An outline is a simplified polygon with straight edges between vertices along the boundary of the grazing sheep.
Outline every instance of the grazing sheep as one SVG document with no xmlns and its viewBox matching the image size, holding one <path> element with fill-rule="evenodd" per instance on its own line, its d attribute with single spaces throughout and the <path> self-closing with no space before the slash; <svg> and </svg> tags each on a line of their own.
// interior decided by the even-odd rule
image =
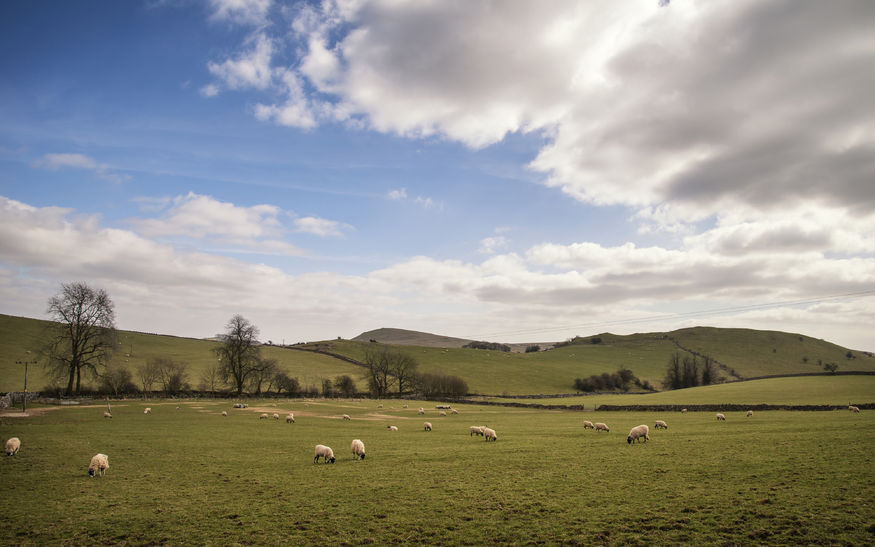
<svg viewBox="0 0 875 547">
<path fill-rule="evenodd" d="M 384 408 L 383 407 L 383 404 L 378 404 L 377 408 L 380 409 Z"/>
<path fill-rule="evenodd" d="M 97 473 L 102 477 L 109 466 L 108 461 L 108 456 L 104 454 L 98 453 L 91 459 L 90 464 L 88 468 L 88 473 L 90 477 L 94 477 Z"/>
<path fill-rule="evenodd" d="M 447 413 L 444 411 L 440 411 L 439 414 L 440 416 L 445 417 L 447 416 Z"/>
<path fill-rule="evenodd" d="M 259 419 L 268 419 L 268 417 L 269 417 L 267 413 L 262 413 L 259 417 Z"/>
<path fill-rule="evenodd" d="M 470 432 L 470 436 L 476 435 L 483 436 L 483 426 L 470 426 L 469 430 Z"/>
<path fill-rule="evenodd" d="M 423 408 L 419 408 L 418 412 L 420 415 L 424 415 L 425 412 Z"/>
<path fill-rule="evenodd" d="M 287 414 L 285 419 L 286 421 L 286 423 L 295 423 L 295 419 L 293 413 L 289 412 L 291 413 Z"/>
<path fill-rule="evenodd" d="M 455 415 L 459 414 L 458 410 L 454 409 L 451 409 L 450 412 Z"/>
<path fill-rule="evenodd" d="M 724 421 L 726 420 L 725 415 L 721 413 L 717 413 L 716 415 L 716 419 L 719 421 Z"/>
<path fill-rule="evenodd" d="M 859 413 L 860 411 L 860 410 L 857 406 L 849 405 L 848 409 L 852 412 Z"/>
<path fill-rule="evenodd" d="M 654 428 L 657 429 L 668 429 L 666 422 L 661 420 L 656 420 Z"/>
<path fill-rule="evenodd" d="M 432 424 L 429 422 L 424 422 L 424 431 L 432 431 Z"/>
<path fill-rule="evenodd" d="M 404 406 L 403 404 L 403 409 L 407 409 L 408 407 L 408 406 L 406 403 Z"/>
<path fill-rule="evenodd" d="M 632 428 L 627 438 L 627 443 L 631 444 L 635 441 L 644 438 L 644 442 L 647 442 L 649 439 L 649 427 L 643 424 Z"/>
<path fill-rule="evenodd" d="M 228 414 L 227 411 L 222 411 L 221 414 L 222 416 L 227 417 Z"/>
<path fill-rule="evenodd" d="M 399 427 L 391 425 L 386 428 L 390 431 L 397 432 Z"/>
<path fill-rule="evenodd" d="M 6 441 L 5 447 L 6 455 L 8 456 L 12 456 L 16 455 L 20 448 L 20 439 L 16 437 L 12 437 Z"/>
<path fill-rule="evenodd" d="M 590 421 L 584 421 L 583 424 L 583 428 L 586 429 L 594 429 L 594 424 Z"/>
<path fill-rule="evenodd" d="M 351 420 L 350 416 L 346 414 L 343 414 L 342 417 L 343 420 Z"/>
<path fill-rule="evenodd" d="M 594 429 L 596 432 L 601 431 L 611 432 L 609 428 L 606 424 L 602 423 L 595 423 L 594 425 Z"/>
<path fill-rule="evenodd" d="M 318 460 L 321 456 L 323 459 L 323 463 L 335 463 L 335 459 L 332 448 L 319 444 L 315 448 L 315 452 L 314 463 L 318 463 Z"/>
<path fill-rule="evenodd" d="M 746 414 L 746 417 L 751 417 L 753 415 L 753 411 L 752 410 L 748 410 Z"/>
<path fill-rule="evenodd" d="M 686 413 L 687 411 L 686 407 L 685 409 L 684 407 L 681 411 L 682 413 Z"/>
<path fill-rule="evenodd" d="M 483 434 L 485 438 L 486 443 L 487 442 L 491 440 L 493 441 L 497 441 L 497 436 L 496 432 L 492 429 L 484 426 L 483 430 Z"/>
<path fill-rule="evenodd" d="M 105 411 L 103 414 L 103 417 L 106 418 L 112 418 L 112 416 L 110 412 L 109 411 Z"/>
<path fill-rule="evenodd" d="M 276 420 L 279 420 L 279 414 L 277 413 L 273 413 L 272 418 Z"/>
<path fill-rule="evenodd" d="M 144 409 L 144 414 L 149 414 L 151 413 L 151 409 L 152 408 L 148 407 Z"/>
<path fill-rule="evenodd" d="M 365 447 L 362 441 L 358 439 L 354 439 L 351 444 L 351 450 L 354 456 L 354 459 L 365 459 Z"/>
</svg>

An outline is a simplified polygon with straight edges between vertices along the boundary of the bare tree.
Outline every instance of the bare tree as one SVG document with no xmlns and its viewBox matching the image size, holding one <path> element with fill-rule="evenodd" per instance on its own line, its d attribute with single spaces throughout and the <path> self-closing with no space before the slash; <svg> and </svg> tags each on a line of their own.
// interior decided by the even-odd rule
<svg viewBox="0 0 875 547">
<path fill-rule="evenodd" d="M 153 363 L 157 372 L 159 381 L 161 382 L 165 395 L 171 395 L 179 392 L 187 388 L 187 365 L 181 362 L 177 362 L 170 359 L 161 357 L 163 358 L 153 358 Z"/>
<path fill-rule="evenodd" d="M 411 356 L 404 353 L 396 352 L 391 355 L 391 373 L 395 376 L 399 394 L 401 394 L 406 390 L 412 389 L 414 380 L 418 369 L 418 362 Z"/>
<path fill-rule="evenodd" d="M 265 391 L 270 391 L 273 383 L 273 378 L 278 371 L 277 359 L 264 359 L 258 358 L 255 366 L 253 366 L 249 379 L 249 391 L 259 396 L 262 392 L 262 386 L 266 381 L 268 385 Z"/>
<path fill-rule="evenodd" d="M 370 349 L 366 350 L 364 358 L 364 363 L 367 368 L 365 375 L 368 382 L 368 386 L 370 391 L 373 396 L 380 397 L 385 396 L 394 383 L 395 379 L 392 375 L 392 353 L 388 348 L 383 347 L 375 349 Z"/>
<path fill-rule="evenodd" d="M 214 363 L 207 366 L 201 374 L 200 385 L 201 391 L 205 391 L 211 394 L 215 394 L 217 387 L 221 385 L 221 378 L 220 367 L 218 363 Z"/>
<path fill-rule="evenodd" d="M 155 361 L 150 359 L 136 368 L 137 377 L 142 385 L 144 396 L 152 391 L 153 384 L 159 379 L 159 373 Z"/>
<path fill-rule="evenodd" d="M 49 299 L 47 312 L 52 320 L 59 324 L 47 347 L 48 365 L 58 375 L 64 374 L 67 378 L 66 395 L 80 392 L 82 371 L 84 370 L 96 375 L 98 367 L 106 363 L 115 343 L 114 304 L 106 292 L 101 289 L 94 289 L 81 281 L 62 285 L 61 292 Z"/>
<path fill-rule="evenodd" d="M 259 331 L 254 325 L 240 315 L 234 315 L 226 325 L 226 332 L 222 337 L 222 344 L 213 350 L 219 358 L 221 365 L 220 369 L 223 380 L 233 385 L 236 390 L 238 396 L 242 394 L 243 388 L 252 373 L 260 368 L 258 337 Z"/>
<path fill-rule="evenodd" d="M 125 392 L 135 391 L 136 387 L 132 381 L 132 376 L 129 370 L 124 366 L 108 364 L 101 378 L 101 383 L 104 390 L 111 393 L 114 397 L 118 397 L 120 393 Z"/>
</svg>

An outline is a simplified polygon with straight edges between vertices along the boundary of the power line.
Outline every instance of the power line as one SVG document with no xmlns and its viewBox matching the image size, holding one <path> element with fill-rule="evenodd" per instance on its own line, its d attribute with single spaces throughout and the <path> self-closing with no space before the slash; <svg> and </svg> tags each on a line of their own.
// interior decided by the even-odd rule
<svg viewBox="0 0 875 547">
<path fill-rule="evenodd" d="M 600 326 L 619 325 L 660 320 L 680 319 L 684 318 L 732 313 L 806 304 L 814 304 L 828 301 L 855 298 L 861 298 L 875 295 L 875 289 L 856 292 L 815 297 L 806 299 L 793 300 L 720 308 L 679 313 L 654 315 L 608 321 L 598 321 L 586 323 L 536 329 L 527 329 L 511 331 L 496 332 L 464 337 L 470 339 L 481 339 L 496 336 L 523 335 L 530 335 L 553 332 L 562 330 L 587 328 Z"/>
</svg>

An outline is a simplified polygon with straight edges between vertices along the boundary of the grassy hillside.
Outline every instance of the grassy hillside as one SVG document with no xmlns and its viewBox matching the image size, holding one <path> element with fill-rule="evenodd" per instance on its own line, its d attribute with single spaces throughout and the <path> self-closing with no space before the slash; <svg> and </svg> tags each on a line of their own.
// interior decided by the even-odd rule
<svg viewBox="0 0 875 547">
<path fill-rule="evenodd" d="M 839 364 L 839 370 L 875 371 L 875 358 L 856 351 L 852 360 L 846 357 L 847 349 L 819 340 L 793 334 L 735 329 L 696 328 L 667 334 L 659 333 L 625 335 L 601 334 L 599 344 L 570 345 L 536 353 L 510 353 L 472 349 L 405 346 L 395 348 L 416 357 L 423 372 L 441 372 L 460 376 L 466 380 L 472 392 L 495 395 L 570 393 L 574 378 L 615 371 L 621 367 L 629 368 L 641 379 L 659 387 L 669 360 L 674 353 L 683 352 L 671 338 L 676 339 L 683 347 L 712 356 L 746 378 L 771 375 L 823 371 L 817 364 L 818 359 Z M 365 342 L 333 340 L 319 343 L 322 348 L 360 360 L 364 359 L 365 352 L 375 345 Z M 802 361 L 802 351 L 810 356 L 807 364 Z M 729 377 L 725 371 L 720 374 Z"/>
<path fill-rule="evenodd" d="M 819 376 L 815 377 L 794 377 L 772 378 L 683 389 L 647 394 L 633 394 L 621 395 L 603 394 L 573 397 L 530 399 L 503 399 L 499 397 L 485 398 L 491 401 L 556 405 L 582 405 L 588 409 L 604 405 L 642 405 L 757 404 L 786 405 L 841 405 L 875 403 L 875 376 Z"/>
<path fill-rule="evenodd" d="M 740 329 L 719 329 L 700 327 L 671 332 L 625 335 L 601 334 L 599 344 L 586 343 L 561 347 L 536 353 L 509 353 L 483 350 L 405 345 L 389 346 L 417 358 L 421 371 L 456 375 L 464 378 L 472 392 L 491 395 L 548 394 L 573 392 L 573 380 L 625 368 L 631 369 L 639 378 L 659 387 L 670 357 L 681 348 L 711 356 L 744 378 L 782 374 L 822 371 L 822 362 L 837 363 L 840 371 L 875 371 L 875 357 L 850 350 L 824 341 L 789 333 Z M 189 364 L 189 383 L 196 387 L 205 368 L 214 363 L 213 341 L 120 331 L 120 348 L 113 359 L 133 369 L 152 357 L 169 357 Z M 45 337 L 44 332 L 51 322 L 0 315 L 0 391 L 22 390 L 24 368 L 14 362 L 34 355 Z M 322 379 L 348 374 L 358 381 L 360 389 L 365 389 L 361 368 L 330 356 L 264 345 L 263 356 L 277 359 L 282 369 L 306 386 L 320 386 Z M 304 345 L 333 352 L 362 361 L 367 350 L 385 345 L 347 340 L 332 340 Z M 40 366 L 29 369 L 28 388 L 33 391 L 43 388 L 49 381 Z"/>
<path fill-rule="evenodd" d="M 122 364 L 132 371 L 152 357 L 165 357 L 188 364 L 188 382 L 197 387 L 204 370 L 216 361 L 212 350 L 218 342 L 213 341 L 125 331 L 118 331 L 120 346 L 113 356 L 114 362 Z M 24 366 L 16 365 L 15 361 L 35 359 L 47 336 L 46 331 L 54 324 L 47 321 L 9 316 L 0 314 L 0 392 L 22 391 L 24 381 Z M 262 357 L 277 359 L 280 368 L 299 380 L 302 386 L 321 386 L 322 378 L 332 378 L 346 373 L 360 383 L 362 371 L 360 367 L 323 355 L 286 349 L 274 346 L 262 346 Z M 49 384 L 50 379 L 40 365 L 28 367 L 28 391 L 37 391 Z M 361 382 L 361 389 L 366 386 Z"/>
<path fill-rule="evenodd" d="M 362 333 L 350 340 L 360 342 L 368 342 L 372 339 L 384 344 L 397 345 L 410 345 L 415 346 L 447 348 L 452 347 L 459 348 L 471 342 L 471 340 L 437 335 L 416 331 L 394 328 L 382 328 Z"/>
</svg>

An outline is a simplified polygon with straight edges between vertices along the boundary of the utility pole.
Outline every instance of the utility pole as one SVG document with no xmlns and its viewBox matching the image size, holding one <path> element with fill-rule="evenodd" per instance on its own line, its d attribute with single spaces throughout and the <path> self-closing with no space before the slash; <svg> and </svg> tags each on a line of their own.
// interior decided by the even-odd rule
<svg viewBox="0 0 875 547">
<path fill-rule="evenodd" d="M 28 360 L 26 359 L 22 361 L 16 361 L 16 364 L 24 364 L 25 368 L 24 383 L 24 392 L 22 412 L 26 414 L 27 390 L 27 380 L 28 364 L 35 364 L 38 362 L 35 360 Z M 31 353 L 28 350 L 27 353 Z"/>
</svg>

